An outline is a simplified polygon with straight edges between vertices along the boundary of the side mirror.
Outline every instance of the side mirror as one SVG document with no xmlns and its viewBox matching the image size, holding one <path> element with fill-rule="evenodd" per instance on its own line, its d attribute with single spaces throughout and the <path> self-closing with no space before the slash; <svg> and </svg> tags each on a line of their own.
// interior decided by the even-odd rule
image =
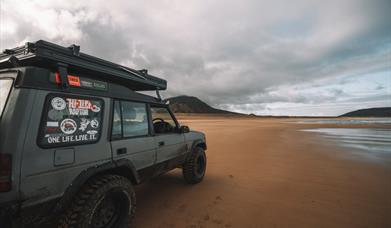
<svg viewBox="0 0 391 228">
<path fill-rule="evenodd" d="M 187 126 L 181 126 L 179 130 L 180 133 L 189 133 L 190 131 L 189 127 Z"/>
</svg>

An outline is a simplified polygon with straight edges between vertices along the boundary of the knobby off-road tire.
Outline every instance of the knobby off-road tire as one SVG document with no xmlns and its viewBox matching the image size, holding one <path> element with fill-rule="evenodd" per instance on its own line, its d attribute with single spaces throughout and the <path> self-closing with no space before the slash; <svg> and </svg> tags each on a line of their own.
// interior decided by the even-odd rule
<svg viewBox="0 0 391 228">
<path fill-rule="evenodd" d="M 207 161 L 205 151 L 200 147 L 195 147 L 191 153 L 189 158 L 187 162 L 185 163 L 184 164 L 182 169 L 184 178 L 187 183 L 191 184 L 195 184 L 201 182 L 205 176 L 206 168 Z"/>
<path fill-rule="evenodd" d="M 119 228 L 131 227 L 133 218 L 135 213 L 136 200 L 134 191 L 131 182 L 124 177 L 115 175 L 105 175 L 94 178 L 86 183 L 81 189 L 76 196 L 68 209 L 60 219 L 58 227 L 61 228 L 98 228 L 103 227 L 108 228 L 112 227 Z"/>
</svg>

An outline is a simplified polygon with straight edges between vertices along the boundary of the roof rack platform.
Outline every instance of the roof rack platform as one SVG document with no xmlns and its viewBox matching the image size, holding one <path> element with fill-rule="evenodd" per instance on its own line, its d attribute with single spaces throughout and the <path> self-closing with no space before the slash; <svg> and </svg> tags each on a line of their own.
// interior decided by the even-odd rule
<svg viewBox="0 0 391 228">
<path fill-rule="evenodd" d="M 23 46 L 5 50 L 0 55 L 0 69 L 24 66 L 33 66 L 49 68 L 58 71 L 65 68 L 68 72 L 75 73 L 85 73 L 92 77 L 110 82 L 117 83 L 136 91 L 142 91 L 165 90 L 167 87 L 167 81 L 163 79 L 148 74 L 147 70 L 137 70 L 108 61 L 86 54 L 80 52 L 80 46 L 72 45 L 69 47 L 65 47 L 41 40 L 33 43 L 28 42 Z"/>
</svg>

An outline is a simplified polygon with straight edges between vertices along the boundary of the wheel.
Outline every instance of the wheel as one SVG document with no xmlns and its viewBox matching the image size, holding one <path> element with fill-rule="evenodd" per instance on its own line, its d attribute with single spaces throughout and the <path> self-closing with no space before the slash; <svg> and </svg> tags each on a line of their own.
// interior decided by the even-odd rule
<svg viewBox="0 0 391 228">
<path fill-rule="evenodd" d="M 183 170 L 182 168 L 184 178 L 187 183 L 191 184 L 195 184 L 201 182 L 203 179 L 206 171 L 206 167 L 207 161 L 205 151 L 200 147 L 195 147 L 195 148 L 190 155 L 190 156 L 187 162 L 183 165 Z"/>
<path fill-rule="evenodd" d="M 135 194 L 132 185 L 129 180 L 124 177 L 115 175 L 105 175 L 93 179 L 87 182 L 81 189 L 74 199 L 71 205 L 61 218 L 58 227 L 63 228 L 113 228 L 131 227 L 131 223 L 135 213 L 135 205 L 136 207 Z"/>
</svg>

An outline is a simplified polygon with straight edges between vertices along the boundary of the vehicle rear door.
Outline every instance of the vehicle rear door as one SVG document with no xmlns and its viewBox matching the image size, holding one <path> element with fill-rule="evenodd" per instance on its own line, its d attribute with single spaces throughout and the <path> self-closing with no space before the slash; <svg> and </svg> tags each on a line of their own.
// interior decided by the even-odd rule
<svg viewBox="0 0 391 228">
<path fill-rule="evenodd" d="M 131 162 L 136 170 L 143 170 L 150 167 L 155 163 L 156 157 L 156 147 L 154 139 L 151 135 L 148 117 L 148 113 L 147 104 L 138 102 L 119 100 L 115 100 L 113 105 L 112 120 L 111 142 L 112 150 L 112 155 L 114 160 L 126 159 Z"/>
</svg>

